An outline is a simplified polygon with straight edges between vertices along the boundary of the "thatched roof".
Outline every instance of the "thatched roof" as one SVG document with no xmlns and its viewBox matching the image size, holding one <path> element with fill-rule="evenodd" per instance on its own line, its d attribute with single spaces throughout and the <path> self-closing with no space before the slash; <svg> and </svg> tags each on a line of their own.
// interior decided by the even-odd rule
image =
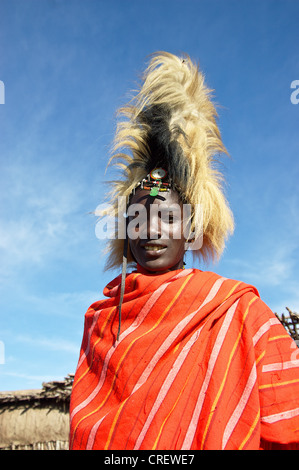
<svg viewBox="0 0 299 470">
<path fill-rule="evenodd" d="M 58 450 L 68 449 L 69 421 L 69 402 L 74 375 L 70 374 L 62 381 L 55 381 L 43 383 L 41 390 L 26 390 L 10 392 L 0 392 L 0 449 L 11 450 L 21 449 L 30 450 Z"/>
<path fill-rule="evenodd" d="M 47 402 L 50 402 L 58 404 L 68 404 L 70 397 L 74 375 L 75 374 L 69 374 L 64 380 L 47 382 L 42 383 L 42 389 L 30 390 L 22 390 L 16 391 L 0 392 L 0 414 L 2 409 L 8 407 L 23 406 L 38 407 Z"/>
</svg>

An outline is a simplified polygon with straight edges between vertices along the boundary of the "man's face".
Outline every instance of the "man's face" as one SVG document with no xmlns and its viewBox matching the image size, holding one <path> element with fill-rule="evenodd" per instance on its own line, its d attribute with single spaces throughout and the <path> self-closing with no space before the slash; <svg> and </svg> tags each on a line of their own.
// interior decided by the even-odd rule
<svg viewBox="0 0 299 470">
<path fill-rule="evenodd" d="M 183 268 L 183 258 L 185 250 L 185 241 L 183 230 L 182 204 L 177 193 L 171 190 L 168 192 L 160 192 L 156 197 L 150 196 L 149 191 L 139 189 L 133 197 L 128 208 L 128 234 L 131 253 L 140 266 L 151 272 L 163 272 Z"/>
</svg>

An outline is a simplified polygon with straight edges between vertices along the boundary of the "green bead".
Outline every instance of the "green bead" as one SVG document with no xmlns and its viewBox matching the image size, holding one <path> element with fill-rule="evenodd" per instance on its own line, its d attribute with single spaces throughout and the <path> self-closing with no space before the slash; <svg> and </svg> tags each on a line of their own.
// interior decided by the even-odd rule
<svg viewBox="0 0 299 470">
<path fill-rule="evenodd" d="M 150 196 L 157 196 L 159 192 L 159 188 L 157 187 L 152 187 L 150 192 Z"/>
</svg>

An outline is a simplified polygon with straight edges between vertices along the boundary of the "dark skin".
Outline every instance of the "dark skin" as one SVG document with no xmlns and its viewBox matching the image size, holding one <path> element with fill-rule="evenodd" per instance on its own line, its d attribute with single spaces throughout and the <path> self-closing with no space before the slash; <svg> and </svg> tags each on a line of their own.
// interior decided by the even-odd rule
<svg viewBox="0 0 299 470">
<path fill-rule="evenodd" d="M 179 208 L 183 207 L 177 192 L 173 190 L 166 192 L 161 192 L 156 196 L 150 196 L 149 190 L 138 189 L 130 202 L 128 224 L 129 243 L 131 252 L 134 258 L 142 268 L 151 273 L 163 273 L 169 271 L 183 268 L 183 259 L 185 251 L 185 240 L 183 232 L 183 224 Z M 142 209 L 135 213 L 135 208 Z M 142 206 L 134 206 L 139 203 Z"/>
</svg>

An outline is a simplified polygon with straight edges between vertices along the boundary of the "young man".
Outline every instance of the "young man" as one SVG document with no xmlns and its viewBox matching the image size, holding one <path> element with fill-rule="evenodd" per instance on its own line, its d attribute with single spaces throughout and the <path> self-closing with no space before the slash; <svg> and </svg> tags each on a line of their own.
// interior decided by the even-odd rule
<svg viewBox="0 0 299 470">
<path fill-rule="evenodd" d="M 122 274 L 103 289 L 106 299 L 93 304 L 86 313 L 84 335 L 72 392 L 70 414 L 71 418 L 70 449 L 290 449 L 299 447 L 299 364 L 296 346 L 276 317 L 262 301 L 254 287 L 216 274 L 195 269 L 184 269 L 184 253 L 189 247 L 195 256 L 203 258 L 220 256 L 227 236 L 233 229 L 233 218 L 221 188 L 221 176 L 215 166 L 215 154 L 225 150 L 215 120 L 216 114 L 202 75 L 188 57 L 181 59 L 168 53 L 160 53 L 154 57 L 145 73 L 141 89 L 134 101 L 120 111 L 126 118 L 117 128 L 113 160 L 122 159 L 123 178 L 115 184 L 110 200 L 117 214 L 119 197 L 126 199 L 127 208 L 125 237 L 118 236 L 110 242 L 109 267 L 123 266 Z M 127 263 L 134 265 L 133 271 L 126 275 Z"/>
</svg>

